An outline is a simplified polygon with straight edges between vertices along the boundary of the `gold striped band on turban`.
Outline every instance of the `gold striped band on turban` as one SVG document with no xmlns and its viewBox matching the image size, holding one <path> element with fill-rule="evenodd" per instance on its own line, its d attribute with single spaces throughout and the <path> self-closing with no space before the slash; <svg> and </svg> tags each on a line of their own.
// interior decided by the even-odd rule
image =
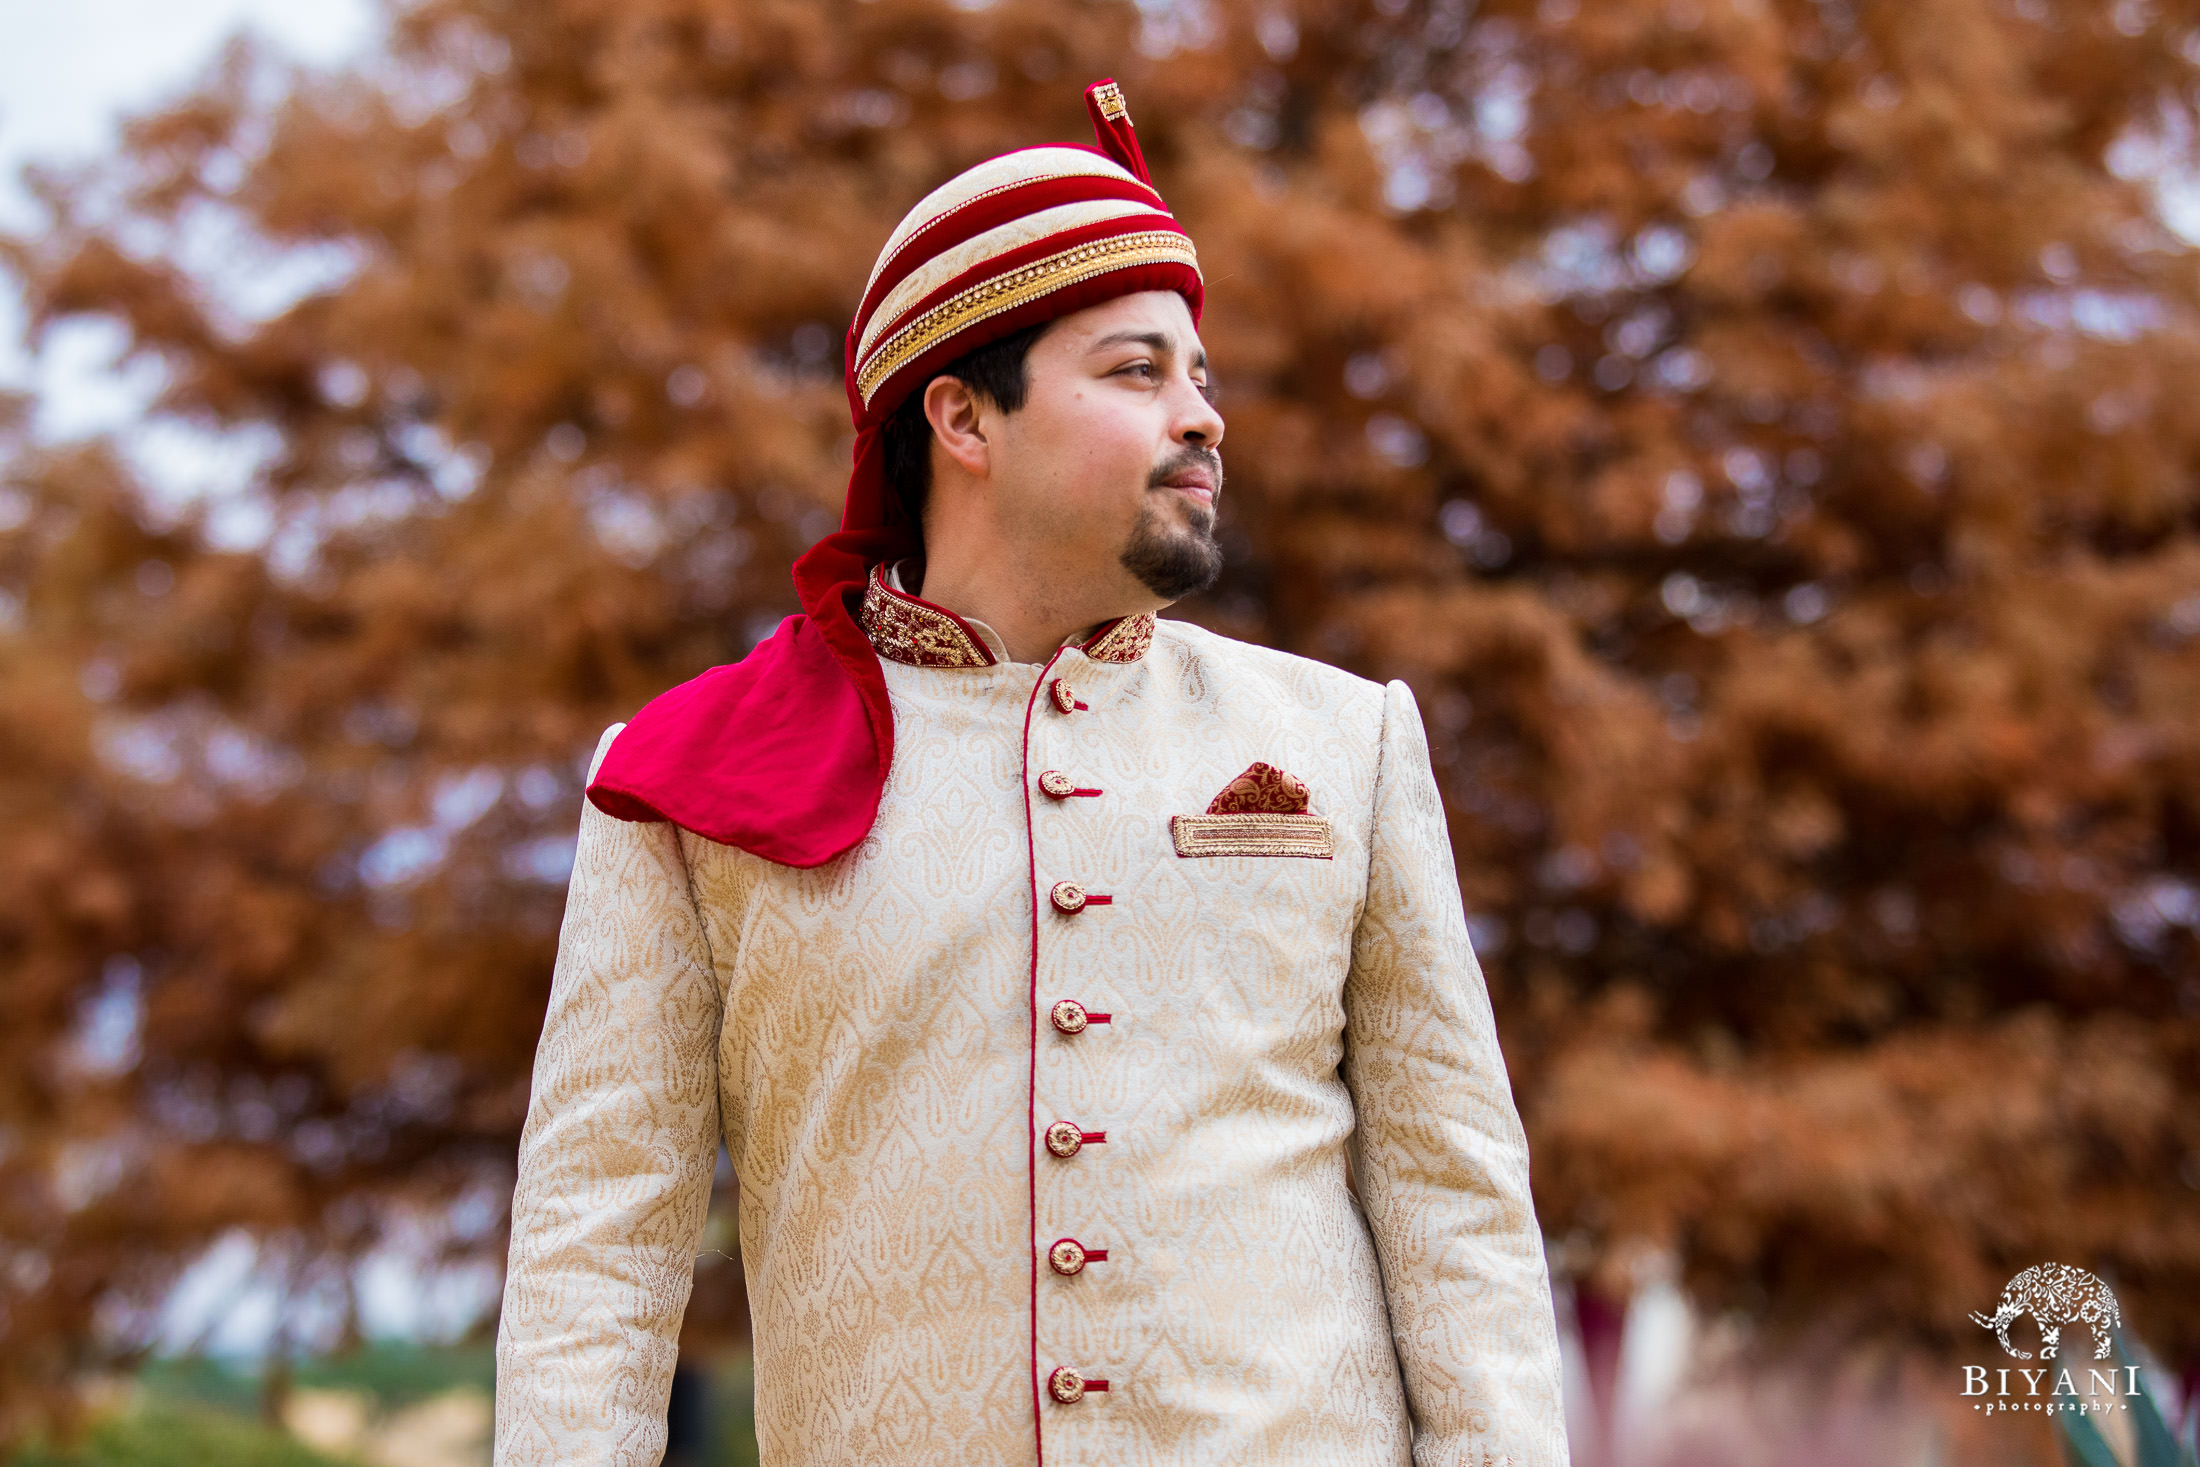
<svg viewBox="0 0 2200 1467">
<path fill-rule="evenodd" d="M 1204 295 L 1193 243 L 1148 181 L 1132 144 L 1137 173 L 1098 148 L 1056 144 L 1018 150 L 979 163 L 924 197 L 891 234 L 878 258 L 848 338 L 847 371 L 851 405 L 859 427 L 882 420 L 910 389 L 947 362 L 1014 330 L 1134 291 L 1171 288 L 1184 294 L 1196 320 Z M 1117 93 L 1111 114 L 1095 109 L 1095 122 L 1130 131 Z"/>
</svg>

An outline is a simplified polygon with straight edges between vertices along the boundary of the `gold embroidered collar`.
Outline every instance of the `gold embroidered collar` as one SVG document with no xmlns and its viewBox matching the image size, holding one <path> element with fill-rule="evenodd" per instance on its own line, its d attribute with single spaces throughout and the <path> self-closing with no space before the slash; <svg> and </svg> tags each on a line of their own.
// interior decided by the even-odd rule
<svg viewBox="0 0 2200 1467">
<path fill-rule="evenodd" d="M 858 617 L 875 650 L 885 659 L 907 665 L 938 668 L 967 668 L 993 665 L 999 660 L 973 625 L 948 610 L 889 585 L 884 564 L 872 567 Z M 1092 661 L 1129 664 L 1143 657 L 1151 644 L 1156 618 L 1147 612 L 1106 622 L 1078 648 Z"/>
</svg>

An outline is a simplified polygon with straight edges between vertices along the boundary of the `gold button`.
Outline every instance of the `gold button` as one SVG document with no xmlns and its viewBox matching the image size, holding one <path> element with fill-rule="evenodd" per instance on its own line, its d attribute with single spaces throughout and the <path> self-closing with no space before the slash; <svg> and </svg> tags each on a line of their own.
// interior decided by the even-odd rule
<svg viewBox="0 0 2200 1467">
<path fill-rule="evenodd" d="M 1042 772 L 1038 779 L 1038 786 L 1044 794 L 1056 799 L 1066 798 L 1073 794 L 1076 787 L 1073 780 L 1065 774 L 1056 770 L 1047 770 Z"/>
<path fill-rule="evenodd" d="M 1073 688 L 1066 682 L 1057 678 L 1051 685 L 1051 698 L 1058 711 L 1066 714 L 1075 710 L 1076 698 Z"/>
<path fill-rule="evenodd" d="M 1076 1124 L 1059 1120 L 1049 1125 L 1045 1133 L 1045 1140 L 1048 1150 L 1057 1157 L 1067 1159 L 1077 1154 L 1083 1143 L 1083 1134 Z"/>
<path fill-rule="evenodd" d="M 1087 893 L 1080 883 L 1069 881 L 1057 882 L 1050 890 L 1049 901 L 1059 911 L 1065 914 L 1073 914 L 1083 909 L 1087 903 Z"/>
<path fill-rule="evenodd" d="M 1051 1010 L 1051 1022 L 1058 1031 L 1066 1035 L 1073 1035 L 1083 1032 L 1089 1024 L 1087 1010 L 1075 1000 L 1063 999 L 1054 1004 Z"/>
<path fill-rule="evenodd" d="M 1087 1256 L 1086 1251 L 1076 1239 L 1064 1238 L 1054 1243 L 1049 1251 L 1049 1264 L 1054 1271 L 1064 1276 L 1073 1276 L 1081 1272 L 1086 1264 Z"/>
<path fill-rule="evenodd" d="M 1081 1400 L 1085 1393 L 1085 1381 L 1081 1374 L 1074 1369 L 1065 1366 L 1056 1368 L 1048 1377 L 1049 1392 L 1058 1403 L 1073 1404 Z"/>
</svg>

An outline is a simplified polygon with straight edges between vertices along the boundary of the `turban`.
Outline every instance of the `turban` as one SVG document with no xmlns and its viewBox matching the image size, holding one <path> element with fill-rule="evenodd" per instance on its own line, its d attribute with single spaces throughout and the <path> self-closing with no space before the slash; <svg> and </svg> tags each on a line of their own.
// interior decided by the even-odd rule
<svg viewBox="0 0 2200 1467">
<path fill-rule="evenodd" d="M 845 342 L 845 383 L 857 438 L 841 525 L 795 561 L 793 578 L 801 608 L 740 662 L 712 668 L 647 703 L 613 741 L 586 793 L 597 809 L 622 820 L 668 820 L 703 837 L 794 867 L 815 867 L 850 849 L 870 831 L 893 753 L 893 716 L 879 659 L 855 616 L 870 567 L 922 551 L 918 531 L 893 512 L 885 474 L 884 425 L 909 394 L 950 362 L 1002 336 L 1137 291 L 1176 290 L 1198 320 L 1204 293 L 1193 246 L 1153 186 L 1119 88 L 1106 79 L 1085 92 L 1097 145 L 1057 144 L 1015 150 L 974 165 L 921 200 L 890 235 L 871 274 Z"/>
</svg>

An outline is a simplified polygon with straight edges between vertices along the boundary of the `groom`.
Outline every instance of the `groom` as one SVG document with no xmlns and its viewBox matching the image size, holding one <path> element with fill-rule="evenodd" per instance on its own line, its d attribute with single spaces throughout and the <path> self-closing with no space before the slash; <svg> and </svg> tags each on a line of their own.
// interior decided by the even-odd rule
<svg viewBox="0 0 2200 1467">
<path fill-rule="evenodd" d="M 980 163 L 919 202 L 885 244 L 848 338 L 848 389 L 860 437 L 842 526 L 795 567 L 804 610 L 745 660 L 672 690 L 605 735 L 596 755 L 522 1149 L 499 1347 L 496 1463 L 646 1466 L 663 1452 L 665 1399 L 720 1139 L 738 1171 L 763 1461 L 786 1464 L 1564 1464 L 1558 1349 L 1523 1135 L 1464 919 L 1442 810 L 1413 694 L 1154 614 L 1214 579 L 1223 433 L 1197 328 L 1204 287 L 1192 245 L 1152 186 L 1118 89 L 1088 92 L 1099 147 L 1031 147 Z"/>
</svg>

